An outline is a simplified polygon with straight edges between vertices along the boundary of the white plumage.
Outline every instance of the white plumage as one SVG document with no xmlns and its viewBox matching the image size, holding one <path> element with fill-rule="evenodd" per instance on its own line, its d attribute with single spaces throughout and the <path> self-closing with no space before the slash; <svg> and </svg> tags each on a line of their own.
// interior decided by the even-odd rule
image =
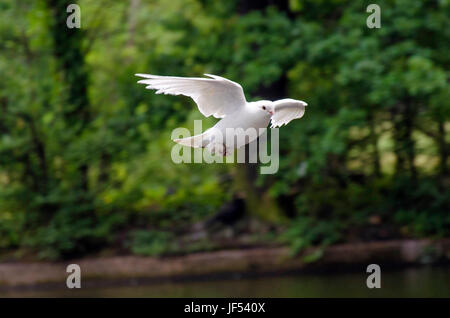
<svg viewBox="0 0 450 318">
<path fill-rule="evenodd" d="M 302 101 L 291 99 L 284 99 L 273 102 L 274 108 L 274 112 L 271 118 L 271 128 L 278 127 L 285 125 L 294 119 L 299 119 L 304 115 L 307 104 Z"/>
<path fill-rule="evenodd" d="M 239 142 L 226 140 L 218 142 L 215 138 L 218 133 L 226 137 L 226 130 L 230 128 L 246 130 L 252 128 L 259 132 L 261 128 L 266 128 L 271 121 L 271 128 L 280 127 L 295 119 L 300 118 L 304 115 L 307 103 L 299 100 L 289 99 L 284 99 L 273 102 L 265 100 L 254 102 L 247 102 L 241 85 L 222 77 L 215 75 L 205 74 L 208 78 L 162 76 L 147 74 L 135 74 L 144 78 L 137 83 L 145 84 L 147 89 L 155 89 L 157 94 L 184 95 L 192 98 L 196 103 L 201 113 L 206 117 L 213 116 L 221 119 L 217 124 L 203 133 L 192 137 L 173 140 L 186 146 L 197 147 L 207 147 L 214 153 L 218 152 L 223 155 L 227 155 L 232 152 L 232 148 L 239 148 L 257 138 L 259 133 L 255 136 L 248 137 L 243 141 Z"/>
</svg>

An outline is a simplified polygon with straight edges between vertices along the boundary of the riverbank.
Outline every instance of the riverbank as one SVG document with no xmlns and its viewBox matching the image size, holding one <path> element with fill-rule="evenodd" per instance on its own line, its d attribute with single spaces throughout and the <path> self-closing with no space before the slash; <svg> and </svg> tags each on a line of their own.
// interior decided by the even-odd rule
<svg viewBox="0 0 450 318">
<path fill-rule="evenodd" d="M 148 282 L 158 282 L 182 280 L 199 280 L 207 278 L 240 275 L 244 276 L 273 275 L 292 272 L 329 271 L 334 271 L 366 268 L 367 264 L 376 263 L 383 267 L 403 266 L 433 263 L 450 263 L 450 238 L 440 240 L 403 240 L 345 244 L 330 246 L 321 252 L 321 258 L 311 263 L 304 255 L 317 255 L 319 249 L 311 249 L 300 255 L 292 257 L 290 249 L 283 247 L 273 247 L 267 248 L 261 247 L 236 250 L 227 250 L 190 254 L 182 256 L 160 257 L 120 256 L 76 259 L 64 262 L 8 262 L 0 264 L 0 288 L 10 288 L 52 286 L 64 286 L 67 277 L 66 268 L 68 264 L 78 264 L 81 268 L 82 279 L 84 286 L 90 285 L 108 284 L 120 281 L 144 280 Z"/>
</svg>

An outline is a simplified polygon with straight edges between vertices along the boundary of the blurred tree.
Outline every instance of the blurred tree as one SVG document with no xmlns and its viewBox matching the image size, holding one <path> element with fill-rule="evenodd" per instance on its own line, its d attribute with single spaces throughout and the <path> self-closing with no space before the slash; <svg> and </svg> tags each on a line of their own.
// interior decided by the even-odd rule
<svg viewBox="0 0 450 318">
<path fill-rule="evenodd" d="M 286 229 L 281 238 L 298 250 L 313 244 L 329 245 L 339 241 L 449 235 L 449 86 L 449 1 L 428 0 L 414 3 L 404 0 L 381 1 L 382 28 L 367 29 L 365 9 L 370 2 L 293 0 L 285 1 L 216 1 L 190 0 L 117 2 L 81 0 L 82 29 L 67 29 L 66 24 L 68 1 L 41 0 L 37 1 L 5 0 L 0 3 L 0 75 L 5 79 L 0 85 L 0 249 L 31 248 L 45 257 L 70 257 L 113 246 L 151 255 L 177 251 L 177 237 L 193 224 L 214 214 L 237 193 L 246 193 L 246 207 L 252 219 L 265 219 L 277 233 Z M 249 100 L 262 98 L 271 99 L 290 97 L 305 100 L 309 105 L 304 118 L 280 129 L 280 171 L 274 175 L 259 176 L 255 166 L 206 164 L 178 165 L 170 161 L 170 132 L 181 125 L 192 129 L 193 119 L 202 119 L 205 127 L 214 124 L 214 119 L 203 119 L 191 99 L 156 95 L 137 85 L 133 74 L 140 72 L 168 75 L 195 76 L 205 73 L 219 74 L 241 83 Z"/>
<path fill-rule="evenodd" d="M 51 13 L 50 28 L 49 32 L 53 37 L 53 53 L 62 71 L 62 78 L 67 88 L 67 100 L 63 112 L 67 127 L 75 135 L 74 138 L 80 136 L 90 121 L 90 107 L 88 95 L 88 76 L 83 49 L 82 50 L 83 36 L 83 30 L 78 28 L 68 28 L 67 24 L 67 14 L 64 14 L 69 6 L 74 1 L 46 0 L 46 4 Z M 88 189 L 88 164 L 80 159 L 79 166 L 79 179 L 81 190 L 87 193 Z"/>
</svg>

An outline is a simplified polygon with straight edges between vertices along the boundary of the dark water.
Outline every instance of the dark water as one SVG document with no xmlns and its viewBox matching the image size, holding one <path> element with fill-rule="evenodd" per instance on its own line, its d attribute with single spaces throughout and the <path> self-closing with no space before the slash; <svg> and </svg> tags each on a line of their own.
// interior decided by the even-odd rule
<svg viewBox="0 0 450 318">
<path fill-rule="evenodd" d="M 275 277 L 266 277 L 246 279 L 218 280 L 210 281 L 169 283 L 144 285 L 136 283 L 132 286 L 124 286 L 103 288 L 86 287 L 76 290 L 60 289 L 30 290 L 20 290 L 0 291 L 0 297 L 450 297 L 450 267 L 424 267 L 393 271 L 382 271 L 380 289 L 367 289 L 366 284 L 367 274 L 363 271 L 359 273 L 298 275 Z"/>
</svg>

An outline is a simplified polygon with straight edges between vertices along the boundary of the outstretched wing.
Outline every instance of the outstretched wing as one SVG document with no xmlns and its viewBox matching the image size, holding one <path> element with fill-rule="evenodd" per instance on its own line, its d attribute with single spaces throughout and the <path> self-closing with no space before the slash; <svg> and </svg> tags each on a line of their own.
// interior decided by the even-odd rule
<svg viewBox="0 0 450 318">
<path fill-rule="evenodd" d="M 196 103 L 200 111 L 204 116 L 208 117 L 212 115 L 217 118 L 221 118 L 245 106 L 246 102 L 242 87 L 239 84 L 219 76 L 207 74 L 210 78 L 201 78 L 162 76 L 147 74 L 136 74 L 136 76 L 146 78 L 137 82 L 145 85 L 147 89 L 157 89 L 156 94 L 160 94 L 183 95 L 191 97 Z"/>
<path fill-rule="evenodd" d="M 304 114 L 307 103 L 299 100 L 289 99 L 283 99 L 274 102 L 274 112 L 271 118 L 271 128 L 280 127 L 283 125 L 285 125 L 294 119 L 301 118 Z"/>
</svg>

